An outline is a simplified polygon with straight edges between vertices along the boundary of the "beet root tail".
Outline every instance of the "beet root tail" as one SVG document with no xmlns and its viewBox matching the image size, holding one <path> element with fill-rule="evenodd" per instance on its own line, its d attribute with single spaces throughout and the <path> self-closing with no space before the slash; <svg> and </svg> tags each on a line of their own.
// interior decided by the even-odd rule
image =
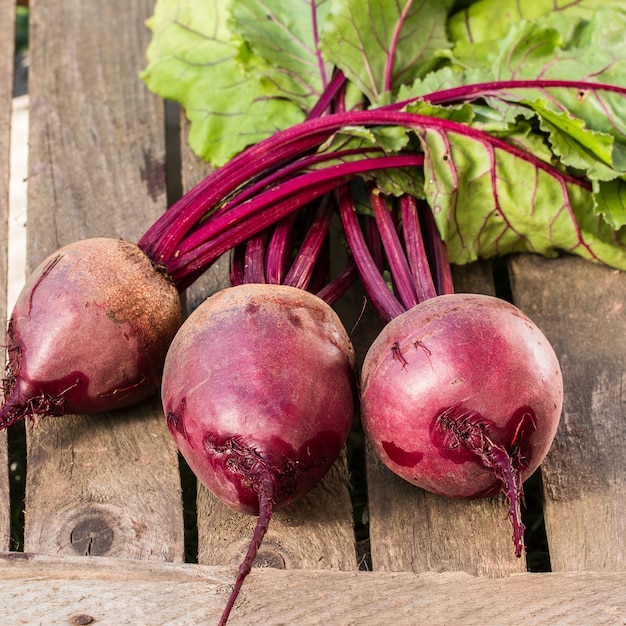
<svg viewBox="0 0 626 626">
<path fill-rule="evenodd" d="M 259 548 L 267 531 L 273 512 L 275 490 L 274 479 L 269 473 L 257 487 L 259 499 L 259 514 L 253 535 L 246 554 L 239 568 L 235 583 L 222 614 L 218 626 L 225 626 L 244 582 L 251 569 Z"/>
<path fill-rule="evenodd" d="M 43 416 L 60 416 L 65 414 L 66 392 L 54 396 L 44 393 L 31 397 L 29 397 L 20 391 L 19 385 L 13 383 L 8 385 L 6 379 L 3 382 L 5 393 L 5 397 L 0 409 L 0 431 L 5 430 L 13 424 L 21 419 L 32 418 L 36 415 Z"/>
<path fill-rule="evenodd" d="M 438 427 L 444 434 L 447 447 L 452 448 L 461 446 L 475 454 L 486 468 L 492 470 L 502 486 L 501 490 L 506 497 L 509 504 L 509 511 L 507 516 L 512 524 L 513 532 L 513 539 L 516 557 L 521 557 L 525 549 L 524 542 L 525 526 L 522 521 L 521 514 L 521 505 L 523 494 L 521 472 L 524 467 L 523 461 L 519 455 L 511 455 L 505 448 L 494 443 L 488 433 L 488 425 L 477 412 L 467 411 L 459 405 L 451 408 L 441 414 L 438 419 Z"/>
<path fill-rule="evenodd" d="M 523 495 L 520 471 L 515 466 L 510 456 L 505 449 L 492 443 L 486 437 L 487 445 L 480 455 L 484 465 L 492 469 L 502 484 L 502 491 L 505 495 L 509 504 L 508 518 L 511 522 L 513 530 L 513 539 L 516 557 L 521 557 L 524 550 L 524 537 L 525 527 L 521 518 L 521 503 Z"/>
</svg>

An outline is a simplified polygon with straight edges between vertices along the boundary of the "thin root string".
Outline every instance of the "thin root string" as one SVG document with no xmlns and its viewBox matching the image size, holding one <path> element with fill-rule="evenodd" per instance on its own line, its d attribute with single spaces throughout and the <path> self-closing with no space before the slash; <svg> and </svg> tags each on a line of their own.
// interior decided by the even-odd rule
<svg viewBox="0 0 626 626">
<path fill-rule="evenodd" d="M 245 580 L 251 570 L 252 565 L 267 531 L 272 517 L 276 491 L 276 487 L 273 475 L 269 468 L 263 464 L 256 463 L 259 474 L 255 483 L 254 487 L 258 494 L 259 508 L 259 514 L 252 538 L 245 556 L 239 568 L 235 583 L 219 621 L 219 626 L 225 626 Z"/>
<path fill-rule="evenodd" d="M 485 448 L 479 455 L 484 465 L 492 469 L 502 484 L 502 489 L 509 504 L 509 510 L 507 516 L 511 522 L 513 530 L 513 539 L 516 557 L 521 557 L 524 550 L 524 536 L 525 526 L 521 518 L 521 503 L 523 496 L 520 471 L 514 467 L 511 457 L 505 449 L 495 444 L 485 435 Z"/>
<path fill-rule="evenodd" d="M 521 557 L 524 550 L 524 535 L 525 527 L 521 518 L 521 504 L 523 497 L 521 471 L 525 466 L 521 455 L 510 455 L 506 449 L 494 443 L 488 435 L 488 424 L 478 413 L 466 410 L 460 404 L 451 407 L 438 416 L 437 427 L 443 434 L 443 445 L 449 449 L 463 447 L 478 456 L 485 467 L 492 470 L 502 485 L 502 491 L 506 497 L 509 504 L 509 511 L 507 516 L 510 520 L 513 528 L 513 539 L 516 557 Z"/>
</svg>

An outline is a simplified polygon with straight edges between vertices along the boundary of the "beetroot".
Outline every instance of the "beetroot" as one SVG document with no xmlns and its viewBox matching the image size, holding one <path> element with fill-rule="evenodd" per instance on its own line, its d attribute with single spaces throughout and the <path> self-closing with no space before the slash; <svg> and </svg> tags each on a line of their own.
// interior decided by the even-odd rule
<svg viewBox="0 0 626 626">
<path fill-rule="evenodd" d="M 538 466 L 547 453 L 558 425 L 563 395 L 562 376 L 557 358 L 549 342 L 533 322 L 512 304 L 494 297 L 472 294 L 453 294 L 429 298 L 390 321 L 369 349 L 363 365 L 361 399 L 363 425 L 378 455 L 392 471 L 417 486 L 444 496 L 468 498 L 491 496 L 503 491 L 509 498 L 517 556 L 523 548 L 523 525 L 520 519 L 521 484 Z"/>
<path fill-rule="evenodd" d="M 198 307 L 183 324 L 170 346 L 163 371 L 162 399 L 171 434 L 192 470 L 204 485 L 226 504 L 239 511 L 259 515 L 253 539 L 221 622 L 225 622 L 266 530 L 273 510 L 294 501 L 316 485 L 340 454 L 350 428 L 356 400 L 356 387 L 353 348 L 339 318 L 325 302 L 307 291 L 283 285 L 244 284 L 220 291 Z"/>
<path fill-rule="evenodd" d="M 180 299 L 176 288 L 135 244 L 108 238 L 95 238 L 80 241 L 63 247 L 41 263 L 29 277 L 17 300 L 8 325 L 7 338 L 9 359 L 3 383 L 4 403 L 0 411 L 0 427 L 5 428 L 18 419 L 34 415 L 60 415 L 66 413 L 93 413 L 125 407 L 141 400 L 157 391 L 167 349 L 182 320 Z"/>
</svg>

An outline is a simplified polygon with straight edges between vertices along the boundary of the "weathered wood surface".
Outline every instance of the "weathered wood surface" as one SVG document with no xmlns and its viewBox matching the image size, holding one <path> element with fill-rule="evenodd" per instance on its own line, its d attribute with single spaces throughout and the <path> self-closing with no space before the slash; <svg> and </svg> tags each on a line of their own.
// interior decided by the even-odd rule
<svg viewBox="0 0 626 626">
<path fill-rule="evenodd" d="M 282 571 L 271 568 L 255 568 L 247 580 L 229 621 L 232 626 L 258 624 L 279 626 L 283 624 L 349 626 L 394 624 L 398 626 L 468 624 L 545 626 L 559 624 L 577 626 L 618 626 L 626 623 L 626 574 L 617 572 L 582 572 L 543 574 L 514 574 L 496 579 L 477 577 L 461 572 L 416 575 L 408 572 L 347 572 L 314 570 Z M 185 626 L 216 623 L 228 595 L 234 573 L 232 568 L 166 563 L 147 564 L 104 557 L 66 557 L 62 559 L 43 556 L 7 559 L 0 556 L 0 593 L 3 609 L 0 623 L 58 626 L 87 623 L 109 626 L 124 624 L 149 624 Z M 11 622 L 1 622 L 6 615 L 11 615 Z"/>
<path fill-rule="evenodd" d="M 526 570 L 525 559 L 515 557 L 510 523 L 506 520 L 508 508 L 504 498 L 496 498 L 458 501 L 440 497 L 415 487 L 391 473 L 371 452 L 367 457 L 367 474 L 369 490 L 369 522 L 372 563 L 374 570 L 426 572 L 463 571 L 470 574 L 493 577 Z M 470 291 L 493 294 L 494 289 L 491 265 L 487 263 L 457 269 L 455 276 L 455 290 Z M 361 354 L 376 336 L 370 331 L 378 326 L 370 322 L 358 347 Z"/>
<path fill-rule="evenodd" d="M 346 459 L 343 455 L 314 490 L 285 509 L 276 511 L 256 560 L 256 564 L 289 569 L 299 568 L 322 569 L 328 568 L 349 570 L 357 568 L 357 561 Z M 232 511 L 199 484 L 197 503 L 198 547 L 198 562 L 207 565 L 225 565 L 238 564 L 245 555 L 257 518 Z M 219 289 L 229 286 L 228 260 L 225 255 L 187 292 L 188 312 L 192 311 L 207 297 Z M 187 130 L 184 125 L 181 140 L 182 190 L 187 191 L 209 173 L 209 168 L 190 152 L 186 141 Z"/>
<path fill-rule="evenodd" d="M 503 500 L 449 501 L 416 489 L 391 474 L 368 455 L 369 517 L 373 572 L 357 572 L 345 458 L 310 496 L 275 515 L 257 567 L 248 579 L 231 618 L 233 624 L 449 624 L 453 623 L 626 625 L 625 476 L 625 311 L 626 275 L 570 258 L 554 261 L 523 257 L 511 263 L 515 301 L 543 328 L 561 358 L 566 384 L 564 417 L 554 448 L 543 466 L 546 523 L 553 574 L 523 574 L 524 559 L 515 559 Z M 25 549 L 28 554 L 0 554 L 0 624 L 76 624 L 89 615 L 99 624 L 212 624 L 222 610 L 255 519 L 230 512 L 200 487 L 198 494 L 198 565 L 183 564 L 183 529 L 177 456 L 156 398 L 136 408 L 106 415 L 37 420 L 28 435 Z M 125 1 L 34 0 L 31 4 L 31 113 L 28 260 L 30 269 L 62 244 L 96 234 L 136 239 L 166 207 L 163 105 L 138 80 L 149 35 L 144 22 L 153 10 L 153 0 Z M 8 137 L 11 82 L 1 66 L 11 58 L 13 0 L 0 0 L 0 313 L 4 321 Z M 227 264 L 224 259 L 186 295 L 190 310 L 226 283 Z M 8 549 L 8 497 L 5 435 L 0 436 L 0 552 Z M 489 264 L 457 271 L 456 289 L 492 292 Z M 188 153 L 183 135 L 182 188 L 187 189 L 206 174 L 206 167 Z M 361 360 L 378 327 L 372 316 L 364 317 L 352 334 Z M 361 310 L 357 295 L 345 322 L 351 330 Z"/>
<path fill-rule="evenodd" d="M 144 21 L 153 11 L 152 1 L 111 0 L 95 2 L 35 0 L 31 3 L 30 62 L 30 154 L 28 224 L 28 266 L 30 270 L 63 244 L 92 236 L 110 236 L 135 241 L 166 207 L 163 102 L 147 92 L 137 75 L 145 63 L 145 50 L 149 37 Z M 100 416 L 70 416 L 59 419 L 37 419 L 28 432 L 28 467 L 26 489 L 25 548 L 31 552 L 58 554 L 90 554 L 179 561 L 183 559 L 183 530 L 177 455 L 163 418 L 160 404 L 156 398 L 138 407 Z"/>
<path fill-rule="evenodd" d="M 4 331 L 7 317 L 6 306 L 7 272 L 8 262 L 7 253 L 8 233 L 10 155 L 11 104 L 13 91 L 13 63 L 14 23 L 15 5 L 13 0 L 0 0 L 0 25 L 2 25 L 0 40 L 0 322 Z M 7 445 L 7 437 L 4 431 L 0 436 L 0 551 L 9 549 L 10 529 L 9 489 Z M 0 346 L 0 367 L 4 368 L 5 350 Z"/>
<path fill-rule="evenodd" d="M 554 346 L 563 370 L 565 392 L 562 418 L 555 441 L 542 467 L 546 525 L 553 571 L 591 570 L 602 571 L 626 570 L 626 444 L 626 273 L 571 257 L 552 260 L 526 255 L 511 260 L 514 299 L 536 322 Z"/>
</svg>

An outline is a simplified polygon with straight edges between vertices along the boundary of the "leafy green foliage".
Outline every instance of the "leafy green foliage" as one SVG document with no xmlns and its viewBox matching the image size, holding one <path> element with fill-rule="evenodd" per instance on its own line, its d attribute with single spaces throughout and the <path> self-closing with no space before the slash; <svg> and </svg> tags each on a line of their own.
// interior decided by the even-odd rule
<svg viewBox="0 0 626 626">
<path fill-rule="evenodd" d="M 323 23 L 330 4 L 322 0 L 304 1 L 267 0 L 261 3 L 256 0 L 231 0 L 229 7 L 231 18 L 228 23 L 232 31 L 240 35 L 258 62 L 250 63 L 249 53 L 240 57 L 245 73 L 256 78 L 267 91 L 270 97 L 279 97 L 295 103 L 305 111 L 312 107 L 330 79 L 333 69 L 332 64 L 321 57 L 318 50 L 318 23 Z"/>
<path fill-rule="evenodd" d="M 302 120 L 319 100 L 338 69 L 347 77 L 345 106 L 363 108 L 402 103 L 425 120 L 413 129 L 345 128 L 321 150 L 351 149 L 376 150 L 388 154 L 420 149 L 425 155 L 424 170 L 373 174 L 383 193 L 394 195 L 406 193 L 428 200 L 452 262 L 465 263 L 477 258 L 526 251 L 552 256 L 565 251 L 626 270 L 626 61 L 626 12 L 619 1 L 579 0 L 534 0 L 424 1 L 356 0 L 204 0 L 158 0 L 149 26 L 153 33 L 144 80 L 157 94 L 181 102 L 191 122 L 189 142 L 197 153 L 218 167 L 249 145 Z M 561 85 L 539 81 L 576 81 Z"/>
<path fill-rule="evenodd" d="M 248 66 L 253 67 L 261 62 L 251 53 L 246 54 L 246 43 L 227 27 L 228 13 L 222 0 L 208 0 L 202 3 L 191 0 L 158 0 L 154 14 L 148 21 L 153 37 L 147 51 L 148 65 L 141 75 L 149 88 L 165 98 L 181 103 L 190 122 L 189 144 L 197 154 L 219 167 L 246 147 L 272 134 L 280 128 L 295 124 L 303 119 L 304 113 L 291 102 L 271 95 L 269 85 L 243 73 L 240 66 L 242 56 L 246 58 Z"/>
<path fill-rule="evenodd" d="M 436 51 L 449 46 L 446 31 L 446 18 L 451 4 L 449 0 L 422 2 L 387 0 L 335 0 L 322 35 L 322 51 L 326 57 L 342 70 L 349 79 L 357 85 L 370 100 L 375 100 L 385 93 L 426 74 L 440 64 Z"/>
<path fill-rule="evenodd" d="M 565 14 L 589 20 L 593 18 L 595 10 L 600 7 L 611 5 L 618 6 L 622 5 L 621 0 L 535 0 L 523 2 L 516 0 L 481 0 L 471 3 L 451 17 L 448 23 L 448 28 L 453 40 L 477 43 L 499 40 L 501 36 L 511 25 L 524 20 L 537 20 L 552 14 Z"/>
</svg>

